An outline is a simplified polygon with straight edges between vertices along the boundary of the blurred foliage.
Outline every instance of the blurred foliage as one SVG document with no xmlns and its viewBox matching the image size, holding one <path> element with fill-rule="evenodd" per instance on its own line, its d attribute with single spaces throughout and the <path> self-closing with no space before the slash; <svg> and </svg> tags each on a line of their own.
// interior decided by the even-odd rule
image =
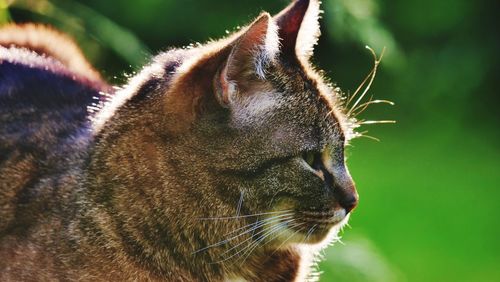
<svg viewBox="0 0 500 282">
<path fill-rule="evenodd" d="M 323 281 L 500 281 L 500 228 L 499 224 L 500 170 L 499 96 L 496 85 L 500 72 L 499 1 L 431 0 L 390 1 L 386 0 L 323 0 L 322 37 L 316 51 L 315 62 L 348 93 L 354 91 L 371 67 L 372 59 L 363 47 L 367 44 L 379 52 L 385 45 L 387 52 L 369 95 L 395 101 L 397 106 L 373 105 L 362 116 L 368 119 L 396 119 L 398 124 L 371 126 L 370 133 L 383 140 L 377 143 L 367 139 L 355 140 L 349 150 L 349 164 L 361 195 L 361 202 L 343 236 L 343 242 L 327 249 L 320 265 Z M 74 36 L 90 59 L 110 80 L 118 83 L 124 80 L 124 74 L 138 69 L 151 54 L 171 46 L 181 46 L 222 36 L 229 30 L 248 22 L 262 10 L 276 13 L 288 3 L 284 0 L 229 1 L 122 0 L 118 1 L 77 0 L 0 0 L 0 23 L 32 21 L 48 23 Z"/>
</svg>

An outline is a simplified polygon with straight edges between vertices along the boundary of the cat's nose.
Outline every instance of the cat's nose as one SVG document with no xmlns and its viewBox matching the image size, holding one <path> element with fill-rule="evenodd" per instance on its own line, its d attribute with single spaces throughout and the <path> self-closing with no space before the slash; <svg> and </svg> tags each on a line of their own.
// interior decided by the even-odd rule
<svg viewBox="0 0 500 282">
<path fill-rule="evenodd" d="M 340 188 L 336 187 L 336 191 L 334 190 L 335 197 L 336 197 L 338 201 L 340 206 L 346 210 L 346 213 L 348 213 L 354 209 L 358 204 L 359 200 L 359 196 L 354 187 L 346 189 L 344 188 Z"/>
<path fill-rule="evenodd" d="M 333 193 L 334 197 L 339 205 L 348 213 L 354 209 L 358 204 L 359 200 L 359 196 L 356 189 L 355 185 L 350 175 L 345 166 L 340 166 L 332 170 L 327 170 L 331 177 L 326 177 L 327 183 L 330 182 L 329 186 L 333 189 Z"/>
</svg>

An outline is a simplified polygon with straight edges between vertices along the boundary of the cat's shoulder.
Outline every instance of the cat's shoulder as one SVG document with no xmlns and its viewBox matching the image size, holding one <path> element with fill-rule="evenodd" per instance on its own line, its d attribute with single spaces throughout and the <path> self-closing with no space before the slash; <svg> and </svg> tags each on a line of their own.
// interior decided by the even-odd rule
<svg viewBox="0 0 500 282">
<path fill-rule="evenodd" d="M 25 189 L 34 186 L 49 170 L 54 175 L 58 175 L 64 170 L 72 156 L 83 156 L 91 136 L 89 132 L 90 125 L 88 108 L 101 99 L 100 93 L 111 89 L 86 60 L 76 44 L 64 35 L 47 27 L 30 24 L 23 25 L 8 25 L 0 28 L 0 206 L 4 206 L 0 212 L 0 236 L 16 216 L 17 200 Z"/>
</svg>

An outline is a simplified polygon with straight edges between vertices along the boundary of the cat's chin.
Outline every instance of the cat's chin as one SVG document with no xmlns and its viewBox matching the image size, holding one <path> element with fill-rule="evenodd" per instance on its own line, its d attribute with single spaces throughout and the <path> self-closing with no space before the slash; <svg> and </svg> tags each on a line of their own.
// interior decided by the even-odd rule
<svg viewBox="0 0 500 282">
<path fill-rule="evenodd" d="M 338 233 L 348 221 L 350 214 L 346 214 L 344 209 L 339 209 L 332 213 L 319 213 L 297 212 L 293 222 L 291 223 L 281 224 L 282 228 L 278 231 L 279 233 L 274 240 L 274 247 L 281 249 L 289 247 L 291 245 L 302 244 L 307 245 L 326 244 L 339 240 Z"/>
</svg>

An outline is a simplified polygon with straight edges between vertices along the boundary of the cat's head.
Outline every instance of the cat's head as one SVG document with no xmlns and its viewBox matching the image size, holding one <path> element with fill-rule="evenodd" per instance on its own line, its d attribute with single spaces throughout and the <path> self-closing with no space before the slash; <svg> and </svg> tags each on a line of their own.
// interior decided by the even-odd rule
<svg viewBox="0 0 500 282">
<path fill-rule="evenodd" d="M 223 110 L 201 114 L 199 128 L 203 133 L 208 146 L 200 151 L 214 161 L 210 165 L 224 181 L 218 191 L 234 200 L 235 207 L 241 197 L 243 214 L 272 213 L 266 216 L 271 222 L 275 216 L 282 218 L 269 226 L 269 230 L 281 224 L 290 230 L 282 232 L 281 237 L 300 240 L 309 235 L 308 240 L 314 241 L 322 238 L 331 227 L 342 222 L 357 204 L 358 195 L 345 163 L 344 148 L 351 133 L 348 118 L 344 115 L 338 91 L 326 83 L 310 66 L 309 59 L 320 32 L 318 22 L 319 5 L 317 1 L 297 1 L 273 18 L 266 14 L 261 15 L 243 32 L 232 46 L 230 54 L 220 65 L 213 80 L 212 92 Z M 211 128 L 205 132 L 205 126 Z"/>
<path fill-rule="evenodd" d="M 156 61 L 143 72 L 149 80 L 138 80 L 134 95 L 114 114 L 131 116 L 123 128 L 156 132 L 167 145 L 143 151 L 159 150 L 168 164 L 161 167 L 168 168 L 175 165 L 176 172 L 187 187 L 185 193 L 192 193 L 199 201 L 199 209 L 206 212 L 206 217 L 249 215 L 241 218 L 258 219 L 252 215 L 259 214 L 268 221 L 260 227 L 273 234 L 268 237 L 280 242 L 317 242 L 325 238 L 332 227 L 341 225 L 358 203 L 358 195 L 345 163 L 344 147 L 352 134 L 348 118 L 343 112 L 339 90 L 326 83 L 310 64 L 309 60 L 320 33 L 318 22 L 320 4 L 316 1 L 298 0 L 274 17 L 264 13 L 248 26 L 229 38 L 196 48 L 172 51 L 157 57 Z M 128 125 L 132 119 L 143 128 Z M 163 195 L 171 199 L 173 194 L 167 190 Z"/>
</svg>

